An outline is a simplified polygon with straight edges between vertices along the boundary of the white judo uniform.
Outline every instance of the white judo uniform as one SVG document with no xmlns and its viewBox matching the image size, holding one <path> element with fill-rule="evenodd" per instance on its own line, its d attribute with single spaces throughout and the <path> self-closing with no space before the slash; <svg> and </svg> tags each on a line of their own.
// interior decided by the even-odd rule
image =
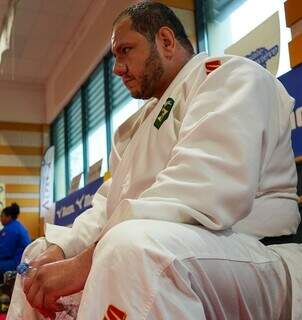
<svg viewBox="0 0 302 320">
<path fill-rule="evenodd" d="M 93 207 L 78 217 L 71 228 L 46 225 L 46 242 L 41 240 L 27 249 L 24 256 L 32 257 L 45 248 L 46 243 L 55 243 L 63 249 L 67 258 L 76 255 L 93 243 L 98 241 L 94 254 L 92 268 L 83 291 L 77 320 L 118 319 L 136 320 L 231 319 L 273 319 L 302 319 L 301 301 L 302 297 L 302 272 L 297 268 L 302 259 L 302 251 L 299 245 L 263 246 L 258 238 L 295 233 L 300 221 L 297 205 L 296 186 L 297 180 L 293 154 L 291 147 L 289 117 L 294 103 L 279 81 L 259 65 L 240 57 L 227 56 L 211 58 L 201 53 L 193 57 L 182 69 L 159 100 L 151 99 L 135 114 L 119 127 L 114 137 L 110 163 L 112 179 L 103 184 L 93 199 Z M 8 320 L 35 319 L 35 313 L 28 307 L 18 278 L 8 315 Z"/>
</svg>

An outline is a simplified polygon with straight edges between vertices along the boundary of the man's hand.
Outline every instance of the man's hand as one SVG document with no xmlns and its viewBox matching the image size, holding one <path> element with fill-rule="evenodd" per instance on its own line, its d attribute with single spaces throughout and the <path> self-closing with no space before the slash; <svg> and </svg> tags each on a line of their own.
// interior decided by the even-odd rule
<svg viewBox="0 0 302 320">
<path fill-rule="evenodd" d="M 84 287 L 87 278 L 91 267 L 93 251 L 95 246 L 93 245 L 79 255 L 75 257 L 45 264 L 38 266 L 36 271 L 33 276 L 34 277 L 25 278 L 24 283 L 24 291 L 28 301 L 32 307 L 36 309 L 44 316 L 53 319 L 55 318 L 55 313 L 63 310 L 62 305 L 57 301 L 60 297 L 69 295 L 81 291 Z M 34 266 L 34 261 L 32 265 Z"/>
<path fill-rule="evenodd" d="M 54 262 L 59 261 L 65 259 L 65 256 L 63 250 L 58 246 L 54 244 L 52 244 L 41 254 L 36 258 L 34 260 L 30 261 L 30 265 L 35 268 L 36 268 L 45 264 Z"/>
</svg>

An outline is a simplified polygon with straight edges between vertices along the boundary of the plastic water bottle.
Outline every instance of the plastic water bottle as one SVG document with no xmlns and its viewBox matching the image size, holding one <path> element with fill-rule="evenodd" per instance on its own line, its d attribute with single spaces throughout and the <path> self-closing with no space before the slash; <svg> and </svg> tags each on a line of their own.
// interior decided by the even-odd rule
<svg viewBox="0 0 302 320">
<path fill-rule="evenodd" d="M 73 295 L 69 296 L 58 298 L 58 302 L 64 306 L 64 311 L 63 311 L 58 314 L 57 312 L 56 320 L 71 320 L 76 319 L 77 315 L 78 307 L 78 303 L 74 303 Z M 37 268 L 33 267 L 27 263 L 25 262 L 21 262 L 17 267 L 17 272 L 23 279 L 29 277 L 33 277 L 37 270 Z"/>
<path fill-rule="evenodd" d="M 33 277 L 35 273 L 37 270 L 38 269 L 34 268 L 27 263 L 25 262 L 21 262 L 17 267 L 17 273 L 23 278 L 29 277 Z"/>
</svg>

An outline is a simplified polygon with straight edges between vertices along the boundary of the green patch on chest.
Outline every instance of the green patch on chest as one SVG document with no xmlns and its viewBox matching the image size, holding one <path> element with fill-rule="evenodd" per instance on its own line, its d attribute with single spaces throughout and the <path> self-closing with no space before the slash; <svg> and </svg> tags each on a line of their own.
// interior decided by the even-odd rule
<svg viewBox="0 0 302 320">
<path fill-rule="evenodd" d="M 175 101 L 171 98 L 168 98 L 163 106 L 156 119 L 154 123 L 154 126 L 158 129 L 160 129 L 161 125 L 167 120 L 171 111 Z"/>
</svg>

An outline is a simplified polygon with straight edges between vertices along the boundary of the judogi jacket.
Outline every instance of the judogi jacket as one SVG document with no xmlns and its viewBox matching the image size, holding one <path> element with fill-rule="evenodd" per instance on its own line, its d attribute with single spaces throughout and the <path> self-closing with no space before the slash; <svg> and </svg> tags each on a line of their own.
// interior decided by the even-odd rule
<svg viewBox="0 0 302 320">
<path fill-rule="evenodd" d="M 230 229 L 258 237 L 277 236 L 295 233 L 300 221 L 296 192 L 297 178 L 291 142 L 290 115 L 294 102 L 280 82 L 260 65 L 241 57 L 227 56 L 212 58 L 203 53 L 193 57 L 181 70 L 160 99 L 149 99 L 142 108 L 119 127 L 114 136 L 110 161 L 111 179 L 103 184 L 94 196 L 93 206 L 76 219 L 71 229 L 48 224 L 46 228 L 46 240 L 60 246 L 67 257 L 74 256 L 99 239 L 113 226 L 128 219 L 153 219 L 200 225 L 212 231 Z M 290 248 L 284 247 L 275 250 L 288 261 L 288 268 L 291 272 L 293 292 L 293 315 L 302 316 L 300 309 L 302 296 L 302 272 L 297 261 L 302 259 L 302 248 L 296 245 Z"/>
<path fill-rule="evenodd" d="M 113 226 L 127 219 L 153 219 L 200 225 L 213 231 L 231 228 L 237 232 L 249 234 L 259 238 L 270 236 L 277 236 L 295 233 L 300 221 L 296 192 L 297 177 L 290 137 L 291 133 L 289 117 L 293 107 L 293 101 L 279 81 L 261 66 L 245 58 L 230 56 L 211 58 L 203 53 L 195 56 L 184 66 L 159 100 L 151 99 L 136 113 L 120 126 L 114 136 L 110 162 L 112 179 L 103 184 L 94 196 L 93 207 L 78 217 L 70 229 L 51 225 L 46 226 L 46 239 L 50 242 L 59 245 L 64 251 L 66 257 L 74 256 L 99 239 Z"/>
</svg>

